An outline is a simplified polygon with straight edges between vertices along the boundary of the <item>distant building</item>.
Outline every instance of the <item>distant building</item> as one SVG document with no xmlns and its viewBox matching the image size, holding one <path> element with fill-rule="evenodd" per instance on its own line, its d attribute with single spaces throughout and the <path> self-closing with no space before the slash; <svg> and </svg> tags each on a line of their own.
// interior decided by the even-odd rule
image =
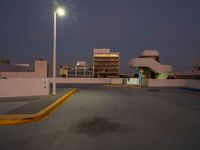
<svg viewBox="0 0 200 150">
<path fill-rule="evenodd" d="M 93 76 L 93 70 L 92 66 L 88 65 L 86 62 L 87 61 L 77 61 L 77 63 L 76 64 L 71 66 L 63 65 L 60 66 L 60 77 L 75 78 L 92 78 Z"/>
<path fill-rule="evenodd" d="M 93 51 L 93 73 L 95 78 L 115 78 L 119 77 L 120 69 L 120 52 L 111 52 L 110 49 L 99 49 L 95 48 Z"/>
<path fill-rule="evenodd" d="M 48 69 L 48 64 L 46 60 L 36 60 L 34 66 L 34 70 L 30 65 L 24 64 L 5 64 L 7 63 L 0 64 L 0 77 L 8 77 L 25 78 L 33 77 L 36 78 L 45 78 L 47 77 Z"/>
<path fill-rule="evenodd" d="M 66 65 L 60 65 L 59 71 L 60 69 L 59 76 L 64 78 L 68 77 L 68 66 Z"/>
<path fill-rule="evenodd" d="M 140 75 L 144 78 L 162 79 L 167 79 L 172 72 L 172 66 L 170 65 L 165 65 L 160 63 L 160 56 L 158 51 L 156 50 L 145 50 L 141 53 L 143 54 L 137 58 L 134 58 L 129 61 L 129 66 L 138 70 L 139 75 Z"/>
</svg>

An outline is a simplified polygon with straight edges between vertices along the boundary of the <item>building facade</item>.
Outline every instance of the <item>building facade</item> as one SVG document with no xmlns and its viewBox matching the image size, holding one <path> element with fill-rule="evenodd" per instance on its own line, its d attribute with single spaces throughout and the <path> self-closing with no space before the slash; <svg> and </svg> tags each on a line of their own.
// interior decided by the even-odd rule
<svg viewBox="0 0 200 150">
<path fill-rule="evenodd" d="M 64 65 L 60 66 L 60 77 L 71 78 L 92 78 L 93 76 L 93 70 L 92 66 L 89 65 L 85 62 L 87 61 L 77 61 L 77 63 L 75 65 L 69 66 Z"/>
<path fill-rule="evenodd" d="M 172 74 L 172 66 L 170 65 L 161 64 L 159 60 L 160 60 L 160 55 L 158 51 L 156 50 L 145 50 L 141 53 L 143 54 L 137 58 L 134 58 L 129 61 L 129 64 L 130 68 L 133 68 L 137 70 L 139 77 L 141 76 L 143 78 L 162 79 L 165 79 L 169 77 L 170 74 Z"/>
<path fill-rule="evenodd" d="M 120 69 L 120 52 L 111 52 L 110 49 L 94 49 L 93 52 L 93 73 L 95 78 L 117 78 L 119 77 Z"/>
</svg>

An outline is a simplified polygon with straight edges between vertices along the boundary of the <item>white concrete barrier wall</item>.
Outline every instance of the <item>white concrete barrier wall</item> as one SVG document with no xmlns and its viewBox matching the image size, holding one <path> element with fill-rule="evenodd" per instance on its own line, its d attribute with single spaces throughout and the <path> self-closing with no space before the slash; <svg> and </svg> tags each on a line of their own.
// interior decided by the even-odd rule
<svg viewBox="0 0 200 150">
<path fill-rule="evenodd" d="M 111 83 L 111 79 L 109 78 L 56 78 L 56 83 L 62 83 L 77 84 L 109 84 Z M 54 82 L 53 81 L 53 80 L 52 78 L 48 78 L 50 79 L 50 83 Z"/>
<path fill-rule="evenodd" d="M 111 78 L 111 82 L 110 80 L 111 84 L 123 84 L 123 79 L 121 78 Z"/>
<path fill-rule="evenodd" d="M 162 79 L 148 79 L 147 82 L 147 86 L 150 87 L 180 87 L 191 88 L 200 89 L 200 80 L 193 80 L 177 79 L 166 80 Z"/>
<path fill-rule="evenodd" d="M 32 96 L 49 95 L 49 80 L 45 78 L 46 79 L 42 78 L 9 78 L 5 79 L 0 79 L 0 97 L 15 97 Z"/>
<path fill-rule="evenodd" d="M 130 85 L 139 85 L 140 83 L 139 82 L 139 78 L 127 78 L 126 81 L 127 84 Z"/>
<path fill-rule="evenodd" d="M 200 89 L 200 80 L 185 80 L 185 87 L 187 88 Z"/>
<path fill-rule="evenodd" d="M 184 87 L 185 85 L 185 80 L 180 79 L 174 80 L 175 79 L 170 80 L 169 78 L 169 80 L 163 79 L 148 79 L 147 81 L 148 87 Z"/>
<path fill-rule="evenodd" d="M 121 78 L 56 78 L 56 83 L 62 83 L 77 84 L 123 84 L 123 79 Z M 54 82 L 53 81 L 53 79 L 52 78 L 48 78 L 50 79 L 50 83 Z"/>
</svg>

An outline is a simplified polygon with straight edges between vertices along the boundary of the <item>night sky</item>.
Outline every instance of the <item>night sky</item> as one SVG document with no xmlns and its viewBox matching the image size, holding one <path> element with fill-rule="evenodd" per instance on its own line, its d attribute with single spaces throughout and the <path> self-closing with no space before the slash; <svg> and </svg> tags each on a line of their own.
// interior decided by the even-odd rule
<svg viewBox="0 0 200 150">
<path fill-rule="evenodd" d="M 73 64 L 78 60 L 86 60 L 92 65 L 92 56 L 93 48 L 109 48 L 115 51 L 121 51 L 121 72 L 128 72 L 128 59 L 139 56 L 144 49 L 156 49 L 160 52 L 161 58 L 161 63 L 171 64 L 175 71 L 190 69 L 194 61 L 200 60 L 200 0 L 0 0 L 0 58 L 7 58 L 13 63 L 33 63 L 35 59 L 47 59 L 51 64 L 53 43 L 53 9 L 59 4 L 68 9 L 68 15 L 62 18 L 58 18 L 57 23 L 57 64 Z"/>
</svg>

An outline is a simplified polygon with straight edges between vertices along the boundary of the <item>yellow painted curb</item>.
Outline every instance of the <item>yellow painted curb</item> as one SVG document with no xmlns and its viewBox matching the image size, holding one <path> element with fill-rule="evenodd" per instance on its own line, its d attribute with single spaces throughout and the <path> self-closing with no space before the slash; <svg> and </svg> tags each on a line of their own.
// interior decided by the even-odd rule
<svg viewBox="0 0 200 150">
<path fill-rule="evenodd" d="M 77 89 L 72 89 L 72 90 L 63 96 L 47 107 L 41 111 L 35 114 L 17 114 L 11 115 L 13 114 L 4 115 L 0 115 L 0 125 L 13 125 L 29 123 L 43 119 L 46 117 L 48 117 L 48 115 L 54 111 L 61 105 L 68 100 L 69 100 L 69 97 L 73 96 L 77 91 Z"/>
</svg>

